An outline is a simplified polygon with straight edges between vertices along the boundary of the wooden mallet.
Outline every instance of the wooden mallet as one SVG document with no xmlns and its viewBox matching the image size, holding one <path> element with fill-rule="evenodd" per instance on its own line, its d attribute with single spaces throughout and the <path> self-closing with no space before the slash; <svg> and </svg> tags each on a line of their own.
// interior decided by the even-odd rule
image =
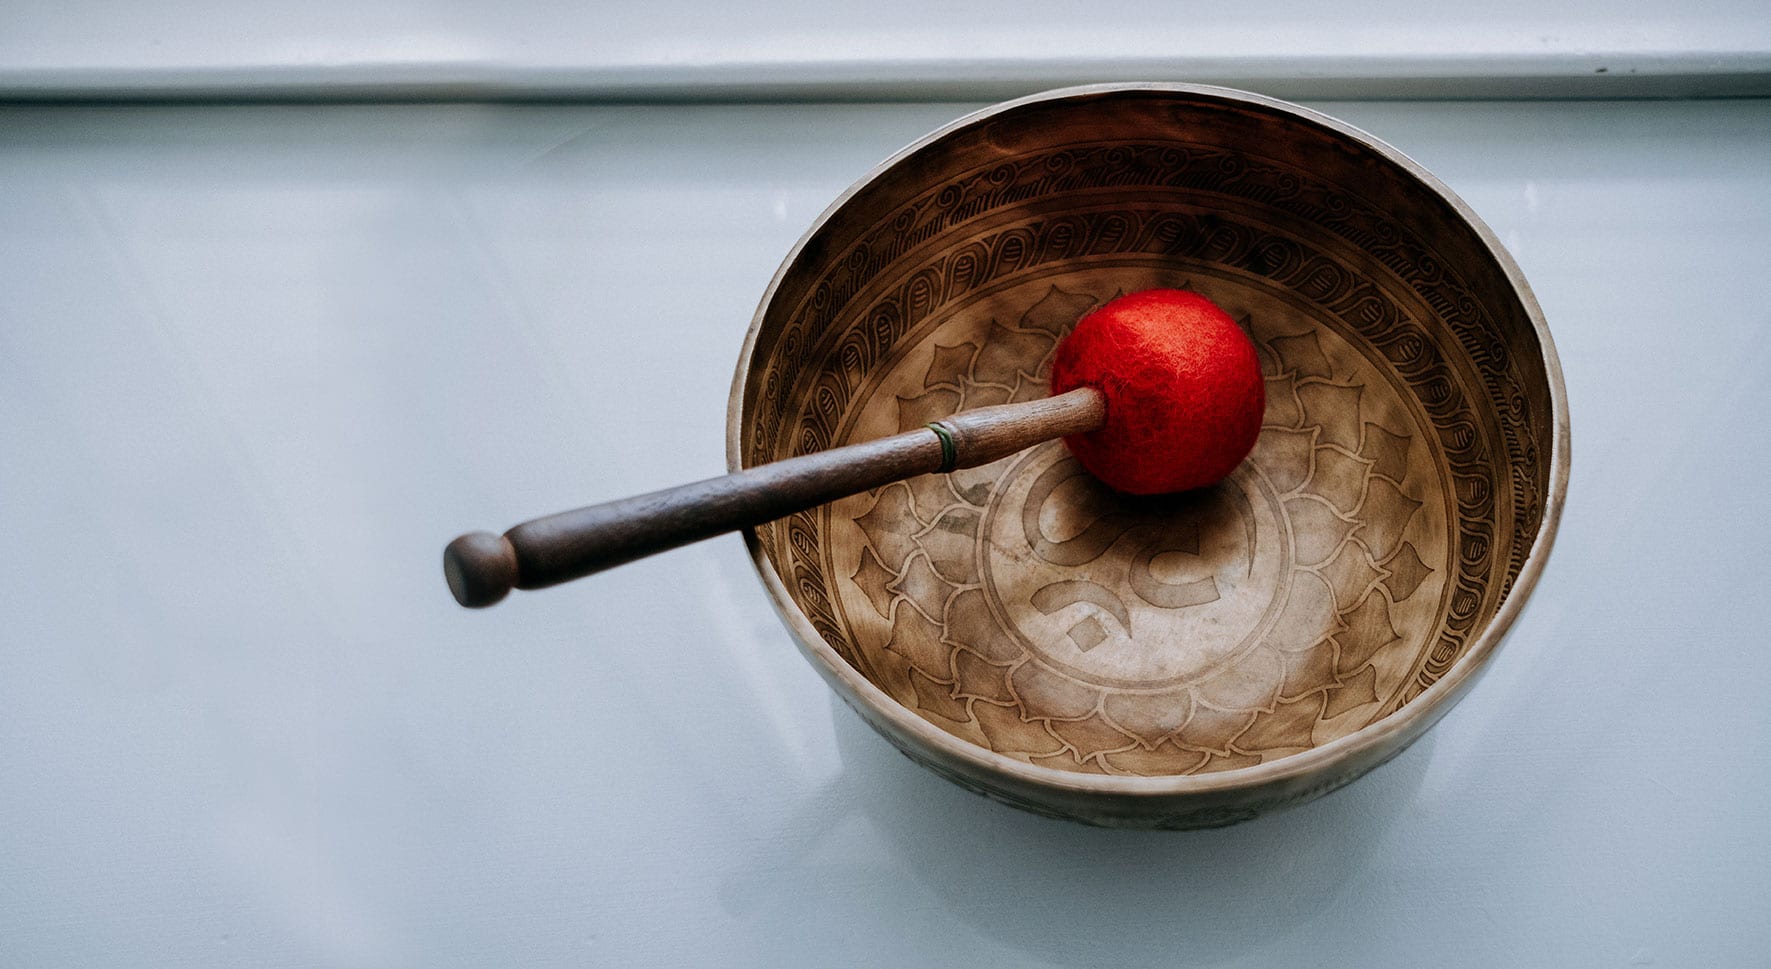
<svg viewBox="0 0 1771 969">
<path fill-rule="evenodd" d="M 444 550 L 444 571 L 451 591 L 460 605 L 477 608 L 501 601 L 511 589 L 541 589 L 735 529 L 749 527 L 905 478 L 984 465 L 1048 440 L 1062 437 L 1086 469 L 1115 490 L 1135 494 L 1169 493 L 1203 487 L 1225 477 L 1248 455 L 1258 437 L 1265 405 L 1264 385 L 1253 343 L 1229 316 L 1201 295 L 1181 290 L 1147 290 L 1118 298 L 1083 318 L 1055 351 L 1049 398 L 969 410 L 905 433 L 753 467 L 720 477 L 535 519 L 498 535 L 478 531 L 457 537 Z"/>
</svg>

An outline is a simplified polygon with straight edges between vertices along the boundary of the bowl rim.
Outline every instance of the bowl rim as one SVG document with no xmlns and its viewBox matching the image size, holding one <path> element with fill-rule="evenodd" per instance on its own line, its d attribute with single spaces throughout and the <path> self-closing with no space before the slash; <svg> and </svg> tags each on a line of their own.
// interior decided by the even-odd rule
<svg viewBox="0 0 1771 969">
<path fill-rule="evenodd" d="M 856 195 L 907 158 L 955 132 L 1033 104 L 1123 94 L 1167 94 L 1267 109 L 1345 137 L 1380 155 L 1441 199 L 1473 230 L 1518 297 L 1538 339 L 1550 395 L 1552 415 L 1551 463 L 1545 509 L 1520 572 L 1488 625 L 1450 669 L 1418 696 L 1385 718 L 1317 747 L 1257 765 L 1199 774 L 1142 776 L 1085 773 L 1023 762 L 948 733 L 895 700 L 844 660 L 812 627 L 763 550 L 754 528 L 742 532 L 750 557 L 776 609 L 803 650 L 824 675 L 893 726 L 952 759 L 1038 787 L 1076 793 L 1156 798 L 1232 792 L 1312 776 L 1363 754 L 1382 753 L 1396 738 L 1411 739 L 1449 709 L 1501 644 L 1530 597 L 1552 551 L 1566 496 L 1571 448 L 1568 403 L 1559 357 L 1540 306 L 1517 264 L 1490 227 L 1449 186 L 1403 152 L 1359 128 L 1312 109 L 1272 97 L 1224 87 L 1178 82 L 1097 83 L 1059 88 L 987 106 L 964 115 L 918 138 L 874 166 L 828 205 L 786 255 L 763 294 L 741 347 L 727 409 L 727 465 L 732 472 L 742 469 L 742 411 L 752 359 L 766 314 L 783 280 L 811 241 Z"/>
</svg>

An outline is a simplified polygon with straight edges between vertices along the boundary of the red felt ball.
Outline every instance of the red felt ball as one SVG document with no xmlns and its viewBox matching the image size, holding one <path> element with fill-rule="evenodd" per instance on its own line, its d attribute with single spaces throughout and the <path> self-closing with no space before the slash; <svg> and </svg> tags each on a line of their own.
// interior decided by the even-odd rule
<svg viewBox="0 0 1771 969">
<path fill-rule="evenodd" d="M 1066 443 L 1085 468 L 1113 489 L 1131 494 L 1154 494 L 1189 490 L 1209 485 L 1228 475 L 1253 450 L 1265 410 L 1265 388 L 1256 351 L 1248 335 L 1224 312 L 1204 296 L 1189 291 L 1156 289 L 1123 295 L 1083 318 L 1057 350 L 1050 379 L 1054 396 L 1085 385 L 1100 389 L 1106 398 L 1106 423 L 1100 430 L 1067 438 Z"/>
</svg>

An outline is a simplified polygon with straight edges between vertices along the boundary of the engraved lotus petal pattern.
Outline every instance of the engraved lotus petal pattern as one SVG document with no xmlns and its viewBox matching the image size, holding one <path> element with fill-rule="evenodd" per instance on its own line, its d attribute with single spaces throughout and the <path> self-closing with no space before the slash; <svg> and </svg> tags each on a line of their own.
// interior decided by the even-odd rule
<svg viewBox="0 0 1771 969">
<path fill-rule="evenodd" d="M 1265 350 L 1275 389 L 1262 440 L 1245 468 L 1217 489 L 1169 498 L 1127 498 L 1101 487 L 1055 442 L 974 471 L 915 503 L 907 485 L 892 485 L 838 504 L 828 527 L 858 553 L 837 596 L 858 650 L 870 656 L 884 688 L 959 737 L 1032 761 L 1070 769 L 1139 774 L 1205 772 L 1310 748 L 1370 723 L 1399 698 L 1422 653 L 1424 638 L 1398 634 L 1391 615 L 1402 610 L 1414 620 L 1438 604 L 1448 563 L 1422 561 L 1419 547 L 1447 550 L 1443 481 L 1430 471 L 1418 426 L 1384 426 L 1402 412 L 1396 393 L 1345 341 L 1313 331 L 1301 334 L 1256 297 L 1240 318 Z M 1058 339 L 1076 319 L 1112 295 L 1126 278 L 1115 274 L 1110 289 L 1088 279 L 1042 281 L 1026 307 L 1005 302 L 1012 323 L 993 316 L 986 325 L 957 316 L 894 366 L 858 422 L 891 421 L 894 404 L 940 387 L 963 387 L 955 408 L 975 406 L 976 390 L 1024 376 L 1044 380 Z M 1363 402 L 1381 395 L 1391 404 L 1369 421 Z M 880 650 L 906 662 L 878 661 Z"/>
</svg>

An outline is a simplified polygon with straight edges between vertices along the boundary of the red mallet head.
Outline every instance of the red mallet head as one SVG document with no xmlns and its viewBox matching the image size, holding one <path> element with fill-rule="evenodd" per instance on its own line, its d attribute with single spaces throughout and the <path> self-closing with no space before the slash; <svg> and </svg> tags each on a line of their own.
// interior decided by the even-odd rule
<svg viewBox="0 0 1771 969">
<path fill-rule="evenodd" d="M 1133 494 L 1155 494 L 1190 490 L 1212 484 L 1228 475 L 1252 450 L 1260 431 L 1265 405 L 1264 383 L 1254 345 L 1237 324 L 1211 301 L 1190 291 L 1153 289 L 1122 296 L 1083 318 L 1057 349 L 1050 383 L 1054 396 L 1085 385 L 1099 389 L 1106 399 L 1106 424 L 1099 430 L 1067 438 L 1066 443 L 1088 471 L 1115 490 Z"/>
</svg>

